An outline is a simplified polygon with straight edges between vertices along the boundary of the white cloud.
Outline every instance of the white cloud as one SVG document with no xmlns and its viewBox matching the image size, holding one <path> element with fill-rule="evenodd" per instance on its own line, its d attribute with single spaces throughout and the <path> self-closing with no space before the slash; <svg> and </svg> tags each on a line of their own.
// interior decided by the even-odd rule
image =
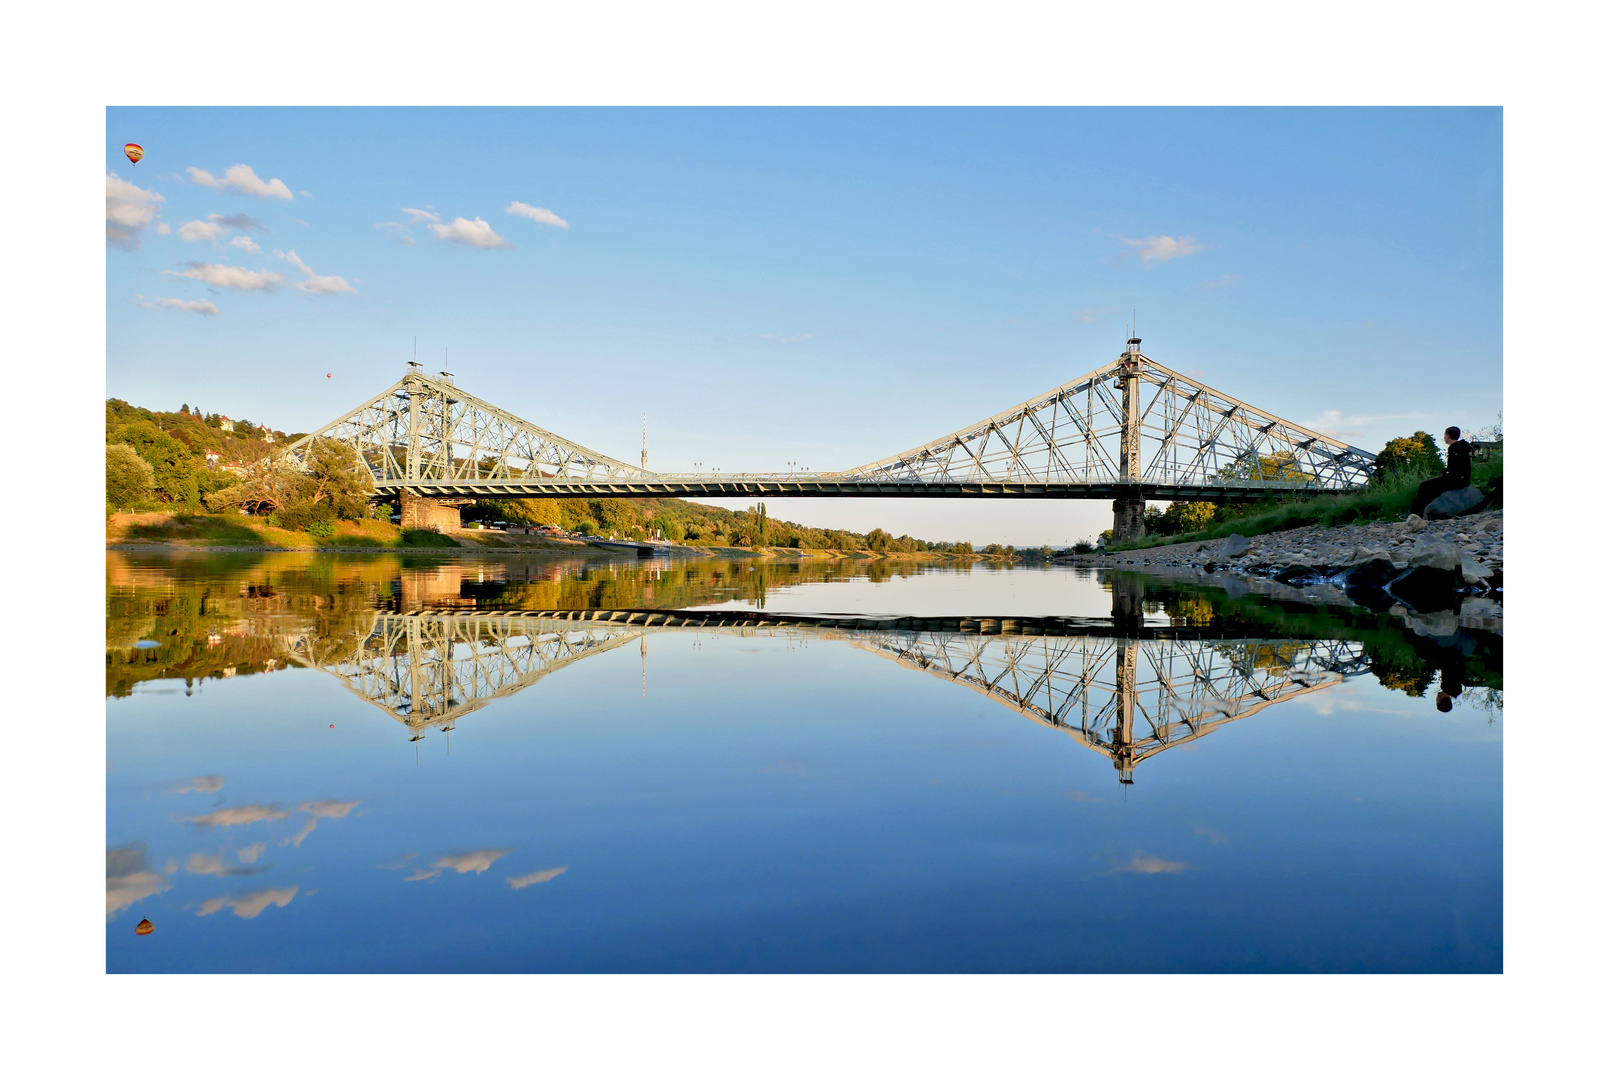
<svg viewBox="0 0 1609 1080">
<path fill-rule="evenodd" d="M 310 815 L 301 831 L 297 835 L 280 840 L 281 845 L 292 844 L 298 847 L 314 829 L 321 818 L 343 818 L 358 805 L 358 801 L 343 803 L 327 800 L 301 804 L 299 810 Z"/>
<path fill-rule="evenodd" d="M 185 300 L 167 297 L 155 297 L 148 300 L 141 294 L 136 294 L 138 304 L 143 307 L 152 308 L 165 307 L 197 313 L 205 316 L 218 314 L 219 310 L 213 302 L 205 300 Z M 174 790 L 179 793 L 191 790 L 199 791 L 216 789 L 189 788 Z M 218 779 L 221 783 L 221 778 L 199 778 L 203 779 Z"/>
<path fill-rule="evenodd" d="M 423 868 L 415 870 L 405 881 L 426 880 L 437 876 L 447 869 L 451 869 L 460 874 L 471 872 L 481 873 L 488 869 L 497 860 L 510 853 L 511 849 L 484 849 L 455 855 L 445 856 L 435 861 L 430 869 Z"/>
<path fill-rule="evenodd" d="M 411 224 L 417 224 L 421 222 L 440 222 L 440 215 L 428 209 L 403 208 L 403 212 L 410 215 Z"/>
<path fill-rule="evenodd" d="M 1207 281 L 1202 285 L 1203 289 L 1210 290 L 1230 287 L 1242 279 L 1240 275 L 1227 274 L 1218 278 Z"/>
<path fill-rule="evenodd" d="M 187 242 L 204 241 L 215 241 L 227 231 L 224 227 L 215 222 L 196 220 L 182 223 L 177 230 L 179 237 Z"/>
<path fill-rule="evenodd" d="M 277 178 L 263 181 L 251 167 L 244 164 L 237 164 L 226 170 L 222 178 L 217 177 L 205 170 L 190 166 L 187 171 L 194 182 L 203 186 L 221 189 L 228 188 L 256 197 L 292 200 L 294 196 L 284 182 Z"/>
<path fill-rule="evenodd" d="M 277 272 L 265 270 L 254 271 L 241 267 L 210 263 L 188 262 L 190 269 L 182 272 L 164 271 L 167 275 L 194 279 L 217 287 L 237 289 L 243 291 L 266 290 L 285 282 L 284 276 Z"/>
<path fill-rule="evenodd" d="M 525 217 L 538 223 L 565 229 L 569 228 L 568 223 L 553 212 L 547 209 L 530 205 L 519 201 L 513 201 L 505 208 L 505 212 L 513 215 Z"/>
<path fill-rule="evenodd" d="M 1198 835 L 1206 837 L 1211 843 L 1220 844 L 1227 842 L 1226 836 L 1217 830 L 1205 825 L 1197 823 L 1193 825 L 1193 831 Z"/>
<path fill-rule="evenodd" d="M 149 869 L 147 862 L 147 845 L 137 842 L 124 847 L 106 849 L 106 912 L 108 920 L 117 912 L 139 901 L 168 890 L 172 886 L 163 876 Z"/>
<path fill-rule="evenodd" d="M 1141 240 L 1122 238 L 1123 243 L 1136 248 L 1142 260 L 1147 263 L 1168 261 L 1196 253 L 1203 249 L 1194 236 L 1173 237 L 1162 235 L 1154 235 Z"/>
<path fill-rule="evenodd" d="M 567 871 L 567 865 L 555 868 L 541 870 L 519 877 L 511 877 L 507 879 L 513 890 L 519 890 L 531 885 L 544 883 Z"/>
<path fill-rule="evenodd" d="M 259 245 L 248 236 L 242 235 L 233 238 L 230 242 L 231 246 L 235 246 L 243 249 L 251 253 L 260 253 L 261 249 Z"/>
<path fill-rule="evenodd" d="M 181 781 L 180 785 L 169 789 L 169 793 L 180 794 L 195 792 L 202 793 L 211 793 L 220 790 L 224 784 L 223 776 L 212 775 L 193 778 L 187 781 Z"/>
<path fill-rule="evenodd" d="M 1082 324 L 1089 324 L 1095 322 L 1097 317 L 1111 313 L 1114 309 L 1109 307 L 1087 307 L 1075 312 L 1076 321 Z"/>
<path fill-rule="evenodd" d="M 1144 875 L 1167 874 L 1182 874 L 1188 867 L 1185 863 L 1166 860 L 1156 856 L 1145 855 L 1137 850 L 1130 862 L 1117 868 L 1118 872 L 1126 872 Z"/>
<path fill-rule="evenodd" d="M 497 234 L 488 223 L 477 217 L 472 221 L 459 217 L 449 224 L 432 224 L 427 227 L 439 238 L 447 241 L 485 249 L 507 247 L 513 247 L 511 243 Z"/>
<path fill-rule="evenodd" d="M 253 804 L 238 807 L 224 808 L 202 816 L 186 819 L 188 823 L 206 827 L 243 825 L 266 821 L 276 821 L 289 817 L 288 812 L 280 810 L 274 805 Z"/>
<path fill-rule="evenodd" d="M 171 234 L 171 227 L 165 222 L 159 222 L 156 226 L 156 231 L 159 235 L 166 236 Z"/>
<path fill-rule="evenodd" d="M 388 221 L 374 224 L 373 228 L 385 230 L 395 237 L 399 243 L 410 246 L 416 246 L 416 241 L 409 233 L 406 225 L 398 222 Z"/>
<path fill-rule="evenodd" d="M 155 220 L 158 205 L 166 200 L 160 194 L 125 181 L 111 173 L 106 173 L 106 241 L 130 251 L 139 247 L 139 231 Z"/>
<path fill-rule="evenodd" d="M 266 850 L 266 844 L 260 841 L 237 851 L 236 855 L 240 862 L 247 864 L 254 864 Z"/>
<path fill-rule="evenodd" d="M 293 250 L 282 252 L 275 250 L 274 255 L 292 263 L 307 276 L 307 281 L 292 283 L 297 290 L 312 294 L 354 293 L 357 291 L 343 278 L 336 275 L 317 275 Z"/>
<path fill-rule="evenodd" d="M 211 899 L 202 904 L 197 916 L 208 916 L 226 908 L 231 908 L 238 917 L 246 919 L 255 918 L 270 905 L 286 907 L 297 894 L 300 886 L 290 886 L 277 889 L 262 889 L 240 897 L 230 896 Z"/>
<path fill-rule="evenodd" d="M 1348 415 L 1339 410 L 1331 409 L 1324 411 L 1318 419 L 1306 422 L 1303 426 L 1335 438 L 1358 438 L 1366 435 L 1362 428 L 1383 423 L 1407 421 L 1422 421 L 1426 415 L 1420 411 L 1403 414 L 1364 415 L 1354 414 Z"/>
</svg>

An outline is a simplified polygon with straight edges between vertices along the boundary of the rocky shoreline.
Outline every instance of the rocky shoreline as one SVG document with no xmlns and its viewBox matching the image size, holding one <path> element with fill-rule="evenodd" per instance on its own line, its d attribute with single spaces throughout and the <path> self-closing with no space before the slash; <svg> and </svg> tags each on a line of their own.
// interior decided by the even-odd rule
<svg viewBox="0 0 1609 1080">
<path fill-rule="evenodd" d="M 1310 526 L 1251 537 L 1235 535 L 1223 539 L 1096 554 L 1058 556 L 1056 563 L 1116 569 L 1195 572 L 1220 585 L 1236 581 L 1235 590 L 1263 593 L 1290 600 L 1355 604 L 1380 609 L 1400 607 L 1423 618 L 1441 613 L 1470 614 L 1478 626 L 1495 617 L 1500 627 L 1503 586 L 1503 513 L 1497 510 L 1440 521 L 1427 521 L 1414 516 L 1403 522 L 1376 522 L 1333 528 Z"/>
</svg>

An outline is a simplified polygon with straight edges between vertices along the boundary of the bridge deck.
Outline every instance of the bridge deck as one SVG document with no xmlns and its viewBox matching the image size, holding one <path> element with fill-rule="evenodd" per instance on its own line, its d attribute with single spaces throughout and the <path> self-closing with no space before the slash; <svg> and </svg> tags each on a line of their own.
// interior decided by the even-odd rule
<svg viewBox="0 0 1609 1080">
<path fill-rule="evenodd" d="M 421 497 L 678 497 L 682 498 L 763 497 L 815 497 L 1020 498 L 1109 500 L 1136 497 L 1159 501 L 1223 501 L 1295 494 L 1335 494 L 1339 489 L 1312 484 L 1271 481 L 1192 485 L 1149 483 L 1022 481 L 952 482 L 816 478 L 802 479 L 750 477 L 688 478 L 656 478 L 576 479 L 530 481 L 502 479 L 472 480 L 419 479 L 415 480 L 384 479 L 375 481 L 376 490 L 384 495 L 406 491 Z"/>
</svg>

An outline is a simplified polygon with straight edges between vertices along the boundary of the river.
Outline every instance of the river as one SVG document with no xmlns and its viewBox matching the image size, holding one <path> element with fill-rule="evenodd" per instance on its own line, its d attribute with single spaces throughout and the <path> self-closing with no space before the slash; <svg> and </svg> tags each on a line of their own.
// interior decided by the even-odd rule
<svg viewBox="0 0 1609 1080">
<path fill-rule="evenodd" d="M 114 553 L 107 555 L 107 969 L 114 972 L 1029 971 L 1078 972 L 1493 972 L 1502 970 L 1502 621 L 1419 621 L 1342 604 L 1269 599 L 1199 578 L 1058 567 L 814 560 L 587 560 L 575 557 Z"/>
</svg>

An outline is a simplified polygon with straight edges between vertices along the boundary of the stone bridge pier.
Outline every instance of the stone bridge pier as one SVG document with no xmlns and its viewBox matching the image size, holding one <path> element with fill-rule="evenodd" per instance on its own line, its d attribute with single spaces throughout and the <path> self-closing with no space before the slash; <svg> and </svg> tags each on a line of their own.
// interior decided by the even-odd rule
<svg viewBox="0 0 1609 1080">
<path fill-rule="evenodd" d="M 1145 534 L 1144 513 L 1146 500 L 1142 497 L 1135 496 L 1115 499 L 1112 505 L 1114 514 L 1113 543 L 1123 543 L 1142 538 Z"/>
<path fill-rule="evenodd" d="M 400 495 L 400 528 L 405 529 L 428 529 L 440 532 L 456 531 L 462 527 L 460 506 L 473 501 L 468 499 L 443 499 L 422 497 L 403 491 Z"/>
</svg>

